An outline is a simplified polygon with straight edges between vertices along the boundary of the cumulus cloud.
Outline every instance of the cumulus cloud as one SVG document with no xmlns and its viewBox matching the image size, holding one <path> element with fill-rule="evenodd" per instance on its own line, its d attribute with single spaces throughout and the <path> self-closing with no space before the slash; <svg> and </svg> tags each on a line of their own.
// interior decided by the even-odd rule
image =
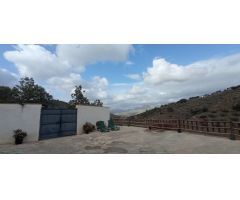
<svg viewBox="0 0 240 200">
<path fill-rule="evenodd" d="M 113 102 L 122 104 L 120 103 L 128 102 L 130 106 L 131 102 L 132 102 L 136 104 L 136 105 L 141 103 L 143 99 L 140 98 L 145 94 L 146 90 L 146 87 L 141 83 L 136 83 L 138 84 L 134 84 L 130 89 L 126 89 L 124 92 L 113 95 Z"/>
<path fill-rule="evenodd" d="M 144 81 L 153 84 L 159 84 L 165 82 L 174 81 L 178 82 L 185 81 L 191 78 L 194 78 L 198 76 L 202 76 L 206 74 L 206 69 L 205 67 L 201 65 L 197 66 L 182 66 L 175 64 L 170 63 L 168 62 L 163 58 L 159 59 L 154 59 L 153 62 L 153 66 L 148 68 L 146 73 L 142 74 L 144 75 Z"/>
<path fill-rule="evenodd" d="M 70 73 L 75 72 L 80 73 L 84 71 L 86 65 L 87 65 L 102 61 L 108 61 L 125 62 L 128 58 L 129 53 L 134 50 L 133 45 L 57 45 L 56 52 L 52 52 L 40 45 L 17 45 L 14 50 L 5 52 L 4 57 L 9 61 L 14 63 L 17 68 L 19 72 L 20 76 L 30 76 L 41 80 L 46 79 L 57 76 L 60 77 L 66 75 L 66 73 Z"/>
<path fill-rule="evenodd" d="M 132 85 L 134 86 L 130 89 L 129 93 L 135 95 L 144 94 L 146 92 L 145 88 L 142 87 L 137 85 Z"/>
<path fill-rule="evenodd" d="M 140 80 L 141 78 L 142 77 L 138 74 L 128 74 L 124 76 L 126 76 L 126 77 L 131 79 L 134 80 Z"/>
<path fill-rule="evenodd" d="M 13 73 L 12 73 L 7 70 L 3 68 L 0 68 L 0 85 L 9 86 L 11 86 L 17 82 L 17 75 Z"/>
<path fill-rule="evenodd" d="M 64 90 L 68 93 L 72 92 L 73 87 L 79 85 L 83 82 L 82 81 L 80 74 L 73 73 L 69 73 L 71 74 L 61 77 L 52 77 L 46 81 L 52 87 L 57 89 Z"/>
<path fill-rule="evenodd" d="M 104 77 L 96 76 L 94 77 L 93 77 L 91 81 L 88 82 L 85 86 L 86 93 L 91 100 L 92 98 L 92 100 L 97 98 L 102 99 L 106 99 L 108 97 L 107 88 L 108 84 L 108 80 Z"/>
<path fill-rule="evenodd" d="M 92 44 L 90 45 L 86 44 L 78 45 L 74 45 L 70 44 L 72 45 L 58 45 L 56 49 L 56 53 L 60 60 L 68 62 L 82 70 L 86 65 L 93 64 L 97 62 L 112 61 L 116 62 L 125 61 L 128 59 L 129 53 L 130 53 L 134 51 L 134 49 L 132 45 L 126 45 L 110 44 L 106 45 L 98 44 Z"/>
<path fill-rule="evenodd" d="M 14 63 L 18 70 L 21 77 L 26 76 L 34 77 L 35 79 L 44 80 L 42 79 L 47 79 L 54 76 L 61 76 L 65 74 L 67 70 L 68 70 L 72 67 L 66 62 L 60 61 L 58 57 L 53 53 L 49 51 L 43 47 L 39 45 L 17 45 L 16 47 L 15 45 L 15 50 L 5 52 L 4 57 L 9 61 Z"/>
</svg>

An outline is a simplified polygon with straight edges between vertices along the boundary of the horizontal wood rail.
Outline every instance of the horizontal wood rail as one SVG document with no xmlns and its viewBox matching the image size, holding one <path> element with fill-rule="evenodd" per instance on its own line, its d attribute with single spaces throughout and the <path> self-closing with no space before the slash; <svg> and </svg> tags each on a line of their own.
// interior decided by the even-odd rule
<svg viewBox="0 0 240 200">
<path fill-rule="evenodd" d="M 152 129 L 175 130 L 179 132 L 184 131 L 201 133 L 202 134 L 215 135 L 217 136 L 228 137 L 231 139 L 240 139 L 240 122 L 222 121 L 207 121 L 187 120 L 175 119 L 157 120 L 153 119 L 143 120 L 144 119 L 138 120 L 131 120 L 123 118 L 113 118 L 114 123 L 121 126 L 130 126 L 143 127 L 151 129 Z"/>
</svg>

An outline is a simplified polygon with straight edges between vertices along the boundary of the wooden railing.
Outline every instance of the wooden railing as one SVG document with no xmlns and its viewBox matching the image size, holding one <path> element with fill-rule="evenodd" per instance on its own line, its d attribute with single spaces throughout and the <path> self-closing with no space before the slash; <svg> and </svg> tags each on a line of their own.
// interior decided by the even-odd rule
<svg viewBox="0 0 240 200">
<path fill-rule="evenodd" d="M 232 139 L 240 139 L 240 122 L 218 121 L 208 121 L 186 120 L 173 119 L 165 120 L 132 120 L 118 118 L 114 118 L 114 123 L 121 126 L 130 126 L 143 127 L 151 129 L 152 129 L 175 130 L 179 132 L 183 131 L 194 132 L 211 135 L 221 136 L 225 137 L 229 137 Z"/>
</svg>

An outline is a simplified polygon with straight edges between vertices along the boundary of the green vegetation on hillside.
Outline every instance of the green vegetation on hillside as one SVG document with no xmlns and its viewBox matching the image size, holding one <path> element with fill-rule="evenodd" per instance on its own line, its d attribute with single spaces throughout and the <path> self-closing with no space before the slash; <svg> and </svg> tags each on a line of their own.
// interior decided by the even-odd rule
<svg viewBox="0 0 240 200">
<path fill-rule="evenodd" d="M 151 109 L 137 115 L 129 117 L 132 119 L 184 119 L 195 120 L 202 119 L 200 120 L 221 121 L 240 121 L 240 86 L 235 86 L 222 91 L 217 91 L 213 93 L 208 95 L 192 97 L 188 99 L 182 99 L 174 103 L 172 103 Z"/>
</svg>

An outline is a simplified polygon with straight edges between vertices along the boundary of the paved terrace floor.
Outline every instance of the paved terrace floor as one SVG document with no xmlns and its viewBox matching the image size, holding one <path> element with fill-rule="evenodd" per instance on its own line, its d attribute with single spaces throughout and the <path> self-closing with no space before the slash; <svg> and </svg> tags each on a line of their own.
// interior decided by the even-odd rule
<svg viewBox="0 0 240 200">
<path fill-rule="evenodd" d="M 88 134 L 79 135 L 60 138 L 44 140 L 34 143 L 28 143 L 20 145 L 0 145 L 0 153 L 40 153 L 44 154 L 71 153 L 88 153 L 92 154 L 97 153 L 141 153 L 145 154 L 160 153 L 168 153 L 172 154 L 181 153 L 223 153 L 221 154 L 230 153 L 240 153 L 240 140 L 230 140 L 226 138 L 193 134 L 194 133 L 178 133 L 174 131 L 151 131 L 151 132 L 144 128 L 122 126 L 120 131 L 105 133 L 95 132 Z"/>
</svg>

